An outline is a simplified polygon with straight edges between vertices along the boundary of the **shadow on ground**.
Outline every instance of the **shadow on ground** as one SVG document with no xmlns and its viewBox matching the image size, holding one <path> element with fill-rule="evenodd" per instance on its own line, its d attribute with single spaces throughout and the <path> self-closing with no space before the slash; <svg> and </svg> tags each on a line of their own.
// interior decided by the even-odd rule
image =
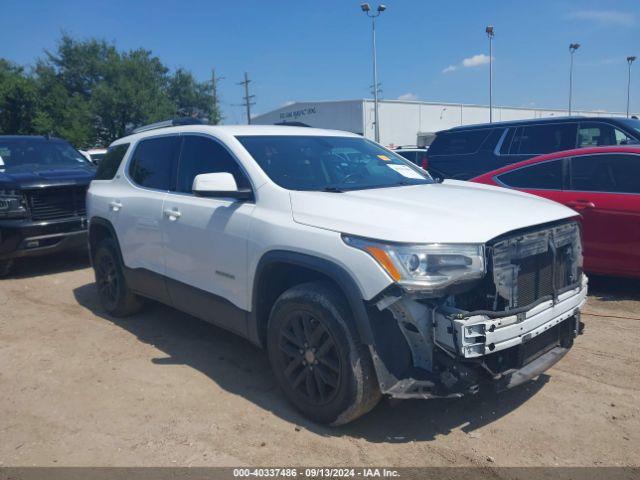
<svg viewBox="0 0 640 480">
<path fill-rule="evenodd" d="M 15 259 L 9 274 L 1 279 L 11 279 L 30 278 L 72 271 L 86 268 L 90 266 L 88 251 L 85 247 L 81 249 L 65 251 L 47 255 L 21 258 Z"/>
<path fill-rule="evenodd" d="M 283 419 L 321 435 L 332 436 L 350 436 L 374 442 L 403 442 L 433 440 L 439 435 L 445 435 L 457 428 L 469 433 L 508 414 L 525 402 L 546 384 L 549 377 L 542 374 L 537 380 L 498 395 L 489 391 L 461 399 L 403 401 L 383 400 L 371 413 L 348 425 L 336 428 L 328 428 L 311 423 L 298 414 L 279 391 L 269 367 L 266 353 L 240 337 L 171 308 L 152 302 L 148 304 L 143 312 L 125 319 L 114 318 L 104 314 L 99 304 L 97 292 L 93 284 L 87 284 L 73 290 L 78 303 L 102 318 L 132 333 L 141 341 L 154 346 L 167 356 L 151 360 L 157 366 L 178 364 L 190 366 L 206 375 L 227 391 L 240 395 L 262 408 L 272 412 Z"/>
<path fill-rule="evenodd" d="M 593 275 L 589 275 L 589 295 L 594 297 L 601 301 L 613 301 L 636 300 L 640 300 L 640 279 L 636 279 L 617 277 L 609 277 Z"/>
</svg>

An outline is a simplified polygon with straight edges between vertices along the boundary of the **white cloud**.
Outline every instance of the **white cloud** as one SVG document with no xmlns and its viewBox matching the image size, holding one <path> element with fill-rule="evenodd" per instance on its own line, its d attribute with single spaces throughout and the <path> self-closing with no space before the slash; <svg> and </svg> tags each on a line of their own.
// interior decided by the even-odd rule
<svg viewBox="0 0 640 480">
<path fill-rule="evenodd" d="M 472 67 L 479 66 L 484 64 L 488 64 L 490 60 L 490 57 L 484 54 L 477 54 L 471 57 L 463 59 L 462 64 L 465 67 Z"/>
<path fill-rule="evenodd" d="M 412 93 L 407 93 L 400 95 L 397 99 L 397 100 L 406 101 L 414 101 L 418 100 L 418 96 L 416 94 Z"/>
<path fill-rule="evenodd" d="M 477 54 L 467 58 L 464 58 L 460 64 L 454 65 L 450 65 L 441 71 L 445 74 L 453 72 L 461 68 L 467 68 L 480 66 L 489 63 L 490 59 L 489 55 L 481 54 Z"/>
<path fill-rule="evenodd" d="M 295 103 L 295 101 L 292 101 L 288 100 L 290 101 L 286 101 L 280 106 L 283 107 L 289 106 Z"/>
<path fill-rule="evenodd" d="M 632 26 L 635 22 L 635 17 L 634 13 L 612 10 L 582 10 L 570 12 L 568 16 L 569 19 L 590 21 L 609 26 Z"/>
</svg>

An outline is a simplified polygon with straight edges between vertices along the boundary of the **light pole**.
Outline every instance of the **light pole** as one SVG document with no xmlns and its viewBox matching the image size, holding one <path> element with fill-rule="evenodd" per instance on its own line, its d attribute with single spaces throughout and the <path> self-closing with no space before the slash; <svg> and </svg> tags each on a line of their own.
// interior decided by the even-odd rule
<svg viewBox="0 0 640 480">
<path fill-rule="evenodd" d="M 490 119 L 490 123 L 492 123 L 492 42 L 494 35 L 494 26 L 487 26 L 485 30 L 489 40 L 489 97 Z"/>
<path fill-rule="evenodd" d="M 571 43 L 569 47 L 570 53 L 570 61 L 569 92 L 569 104 L 568 113 L 570 117 L 572 113 L 572 97 L 573 75 L 573 60 L 575 51 L 581 46 L 577 43 Z"/>
<path fill-rule="evenodd" d="M 372 13 L 370 5 L 367 3 L 361 3 L 361 9 L 372 21 L 372 44 L 373 66 L 373 81 L 374 103 L 374 133 L 376 142 L 380 142 L 379 129 L 378 93 L 377 66 L 375 24 L 375 20 L 382 12 L 386 10 L 386 6 L 382 4 L 378 5 L 375 13 Z"/>
<path fill-rule="evenodd" d="M 627 56 L 628 68 L 628 78 L 627 99 L 627 103 L 626 114 L 627 118 L 629 118 L 629 114 L 630 94 L 631 70 L 631 64 L 636 60 L 636 56 L 629 56 L 628 58 Z"/>
</svg>

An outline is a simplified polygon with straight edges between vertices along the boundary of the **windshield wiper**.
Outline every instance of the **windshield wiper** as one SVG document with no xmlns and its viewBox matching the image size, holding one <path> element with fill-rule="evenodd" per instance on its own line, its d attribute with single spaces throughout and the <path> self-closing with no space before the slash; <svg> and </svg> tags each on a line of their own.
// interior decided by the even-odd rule
<svg viewBox="0 0 640 480">
<path fill-rule="evenodd" d="M 336 187 L 329 186 L 322 189 L 323 192 L 338 193 L 344 193 L 344 190 L 340 189 Z"/>
</svg>

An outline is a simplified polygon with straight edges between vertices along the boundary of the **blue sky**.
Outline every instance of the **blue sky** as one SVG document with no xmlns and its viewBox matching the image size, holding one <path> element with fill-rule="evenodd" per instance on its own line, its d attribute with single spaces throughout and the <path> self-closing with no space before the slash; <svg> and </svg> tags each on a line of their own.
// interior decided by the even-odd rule
<svg viewBox="0 0 640 480">
<path fill-rule="evenodd" d="M 0 56 L 22 64 L 33 64 L 45 49 L 54 49 L 61 30 L 81 38 L 93 36 L 113 42 L 121 49 L 149 48 L 171 68 L 185 67 L 201 79 L 209 77 L 212 66 L 223 78 L 220 85 L 226 123 L 243 122 L 240 82 L 244 71 L 249 72 L 256 97 L 255 113 L 262 113 L 291 101 L 343 99 L 368 97 L 371 83 L 370 22 L 360 10 L 357 0 L 249 0 L 167 1 L 163 0 L 59 1 L 0 0 Z M 387 0 L 387 8 L 377 23 L 379 79 L 382 83 L 383 97 L 486 104 L 488 100 L 488 44 L 484 30 L 487 23 L 495 25 L 494 54 L 494 103 L 498 105 L 567 108 L 569 44 L 576 41 L 582 45 L 575 58 L 574 108 L 624 111 L 626 107 L 627 55 L 640 55 L 640 0 L 480 0 Z M 640 60 L 634 65 L 635 85 L 632 78 L 632 110 L 640 111 Z"/>
</svg>

